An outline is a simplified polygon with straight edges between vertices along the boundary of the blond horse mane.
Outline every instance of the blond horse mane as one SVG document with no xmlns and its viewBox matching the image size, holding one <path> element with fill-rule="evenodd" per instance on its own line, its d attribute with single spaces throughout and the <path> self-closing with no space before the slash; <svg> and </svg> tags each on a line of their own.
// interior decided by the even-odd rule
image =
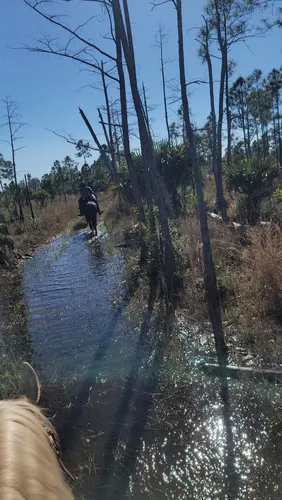
<svg viewBox="0 0 282 500">
<path fill-rule="evenodd" d="M 0 401 L 0 500 L 73 500 L 74 498 L 70 489 L 66 483 L 55 452 L 50 444 L 49 433 L 56 437 L 55 429 L 40 409 L 25 398 Z"/>
</svg>

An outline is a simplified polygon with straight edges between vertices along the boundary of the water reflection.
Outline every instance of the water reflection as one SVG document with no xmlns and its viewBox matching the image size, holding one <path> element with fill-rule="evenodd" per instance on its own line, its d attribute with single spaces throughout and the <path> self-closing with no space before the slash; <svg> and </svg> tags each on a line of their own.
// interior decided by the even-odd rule
<svg viewBox="0 0 282 500">
<path fill-rule="evenodd" d="M 61 238 L 48 247 L 37 252 L 33 260 L 26 263 L 24 281 L 29 307 L 29 329 L 35 351 L 33 359 L 41 369 L 41 373 L 52 387 L 45 389 L 45 400 L 52 411 L 62 441 L 65 460 L 71 470 L 81 476 L 79 491 L 87 499 L 194 499 L 281 499 L 282 475 L 280 455 L 282 428 L 282 400 L 279 386 L 243 381 L 221 380 L 204 375 L 197 366 L 198 354 L 187 340 L 176 336 L 164 352 L 158 353 L 153 338 L 158 302 L 155 288 L 151 287 L 141 326 L 135 327 L 122 316 L 130 298 L 121 285 L 123 274 L 123 256 L 108 248 L 107 239 L 89 243 L 83 233 L 71 238 Z M 111 298 L 114 293 L 123 298 L 113 307 Z"/>
</svg>

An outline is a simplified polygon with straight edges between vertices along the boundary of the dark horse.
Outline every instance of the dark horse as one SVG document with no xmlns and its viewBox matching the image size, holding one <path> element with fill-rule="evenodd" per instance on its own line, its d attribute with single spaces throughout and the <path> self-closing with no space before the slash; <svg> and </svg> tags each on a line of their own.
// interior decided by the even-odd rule
<svg viewBox="0 0 282 500">
<path fill-rule="evenodd" d="M 82 212 L 86 219 L 88 223 L 93 234 L 97 236 L 97 206 L 95 202 L 93 201 L 85 201 L 82 208 Z"/>
</svg>

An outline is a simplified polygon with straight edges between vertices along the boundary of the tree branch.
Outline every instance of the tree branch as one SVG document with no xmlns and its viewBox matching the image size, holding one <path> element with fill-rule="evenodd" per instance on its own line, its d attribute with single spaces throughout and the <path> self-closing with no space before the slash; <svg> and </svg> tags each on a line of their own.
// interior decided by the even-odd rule
<svg viewBox="0 0 282 500">
<path fill-rule="evenodd" d="M 161 6 L 168 3 L 173 3 L 176 9 L 176 6 L 177 8 L 175 0 L 163 0 L 159 1 L 155 0 L 153 1 L 155 2 L 151 3 L 152 7 L 152 10 L 154 10 L 154 8 Z"/>
<path fill-rule="evenodd" d="M 210 83 L 208 81 L 196 79 L 196 80 L 191 81 L 186 83 L 186 87 L 187 86 L 195 84 L 206 84 Z"/>
<path fill-rule="evenodd" d="M 52 43 L 55 39 L 49 40 L 46 37 L 46 40 L 36 40 L 41 46 L 32 47 L 28 46 L 22 48 L 30 52 L 34 52 L 50 54 L 59 56 L 74 60 L 84 65 L 89 66 L 103 74 L 115 82 L 119 83 L 119 80 L 108 72 L 103 70 L 97 62 L 95 63 L 88 60 L 79 56 L 83 53 L 87 55 L 96 61 L 92 54 L 88 53 L 86 48 L 78 50 L 78 51 L 72 54 L 67 52 L 67 48 L 69 44 L 69 42 L 65 48 L 56 47 L 52 47 Z"/>
<path fill-rule="evenodd" d="M 87 24 L 90 20 L 83 24 L 79 26 L 74 30 L 69 27 L 58 20 L 57 16 L 48 15 L 41 11 L 38 7 L 41 4 L 48 3 L 44 0 L 39 0 L 32 2 L 32 0 L 23 0 L 26 5 L 39 14 L 39 15 L 53 24 L 60 27 L 65 31 L 69 33 L 84 44 L 97 51 L 104 56 L 113 61 L 117 61 L 115 57 L 99 48 L 99 47 L 88 40 L 84 38 L 77 33 L 77 30 Z"/>
<path fill-rule="evenodd" d="M 65 134 L 50 130 L 51 129 L 46 128 L 46 130 L 50 132 L 56 136 L 63 139 L 70 144 L 75 146 L 77 147 L 80 143 L 80 145 L 85 143 L 84 142 L 80 140 L 78 140 L 71 136 L 71 134 Z M 94 151 L 98 151 L 99 153 L 99 149 L 92 146 L 88 143 L 87 146 L 87 148 L 92 150 Z"/>
</svg>

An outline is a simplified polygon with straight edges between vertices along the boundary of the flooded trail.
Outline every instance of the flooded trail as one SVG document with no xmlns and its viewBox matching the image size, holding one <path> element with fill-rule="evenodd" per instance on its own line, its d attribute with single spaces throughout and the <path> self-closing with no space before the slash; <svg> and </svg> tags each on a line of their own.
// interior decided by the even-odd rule
<svg viewBox="0 0 282 500">
<path fill-rule="evenodd" d="M 29 343 L 26 348 L 43 381 L 43 405 L 48 408 L 60 435 L 65 462 L 78 479 L 74 489 L 77 498 L 91 499 L 202 499 L 280 499 L 282 484 L 281 444 L 282 434 L 282 398 L 280 386 L 244 381 L 229 381 L 205 376 L 198 367 L 199 353 L 194 350 L 191 332 L 175 332 L 175 348 L 164 353 L 162 363 L 145 364 L 151 349 L 144 344 L 140 329 L 124 314 L 130 298 L 123 280 L 125 255 L 111 246 L 106 233 L 90 245 L 84 232 L 61 237 L 45 248 L 38 250 L 32 260 L 26 262 L 24 269 L 24 289 L 28 304 L 29 320 Z"/>
</svg>

